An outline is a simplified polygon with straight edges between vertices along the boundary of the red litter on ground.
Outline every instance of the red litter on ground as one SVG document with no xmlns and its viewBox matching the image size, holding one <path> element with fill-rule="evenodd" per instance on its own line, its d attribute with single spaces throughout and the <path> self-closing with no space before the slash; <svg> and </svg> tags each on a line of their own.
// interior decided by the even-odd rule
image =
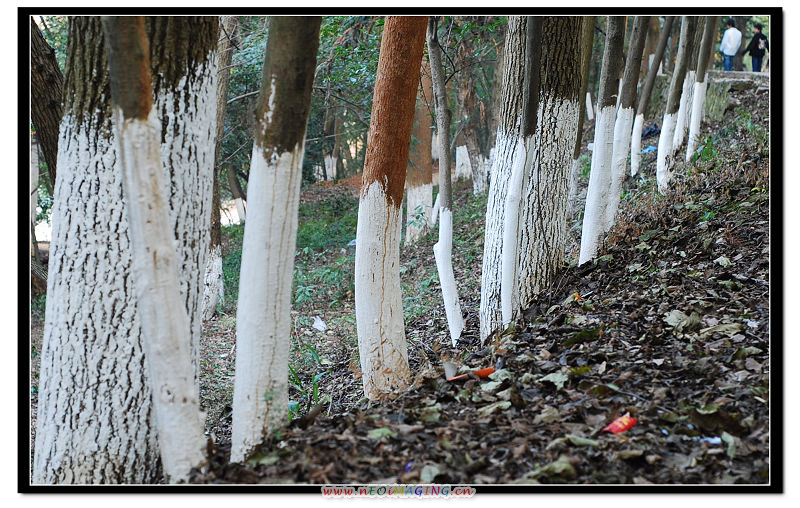
<svg viewBox="0 0 800 508">
<path fill-rule="evenodd" d="M 457 368 L 455 364 L 451 362 L 444 362 L 445 372 L 447 381 L 452 381 L 465 380 L 469 378 L 469 373 L 459 375 L 455 375 Z M 495 371 L 494 367 L 485 368 L 471 372 L 476 375 L 480 378 L 486 378 Z"/>
<path fill-rule="evenodd" d="M 614 434 L 618 434 L 625 431 L 630 429 L 636 424 L 638 420 L 636 418 L 632 418 L 627 412 L 624 416 L 619 417 L 613 421 L 608 425 L 601 430 L 608 431 Z"/>
</svg>

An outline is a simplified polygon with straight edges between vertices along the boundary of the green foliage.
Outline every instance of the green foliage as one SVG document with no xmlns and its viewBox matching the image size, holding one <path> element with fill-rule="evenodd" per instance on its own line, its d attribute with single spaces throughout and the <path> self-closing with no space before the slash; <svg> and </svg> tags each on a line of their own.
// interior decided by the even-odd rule
<svg viewBox="0 0 800 508">
<path fill-rule="evenodd" d="M 37 23 L 45 40 L 54 50 L 59 68 L 63 74 L 65 71 L 65 64 L 67 51 L 68 35 L 68 16 L 34 16 L 35 21 L 39 18 Z"/>
<path fill-rule="evenodd" d="M 45 316 L 46 300 L 46 294 L 42 294 L 32 300 L 31 305 L 31 312 L 32 316 L 38 320 L 43 320 Z"/>
<path fill-rule="evenodd" d="M 299 210 L 299 225 L 297 239 L 297 249 L 309 248 L 314 251 L 319 252 L 327 249 L 344 248 L 355 236 L 358 213 L 358 201 L 355 197 L 344 195 L 338 195 L 333 198 L 318 202 L 300 205 Z"/>
</svg>

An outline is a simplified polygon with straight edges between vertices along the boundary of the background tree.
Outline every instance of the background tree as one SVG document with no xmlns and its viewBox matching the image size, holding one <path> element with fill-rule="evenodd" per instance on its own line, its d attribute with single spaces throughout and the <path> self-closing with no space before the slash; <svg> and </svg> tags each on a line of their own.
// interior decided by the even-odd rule
<svg viewBox="0 0 800 508">
<path fill-rule="evenodd" d="M 232 57 L 234 50 L 233 44 L 237 27 L 237 19 L 233 16 L 221 16 L 220 21 L 220 27 L 217 52 L 217 67 L 218 71 L 216 103 L 216 137 L 214 157 L 214 168 L 210 233 L 210 244 L 204 279 L 204 285 L 202 305 L 202 316 L 204 320 L 210 319 L 216 311 L 217 306 L 224 298 L 224 283 L 222 262 L 220 209 L 221 205 L 220 188 L 222 142 L 224 135 L 224 123 L 230 78 Z"/>
<path fill-rule="evenodd" d="M 620 89 L 619 107 L 615 122 L 610 186 L 605 214 L 604 231 L 609 231 L 614 223 L 620 200 L 623 179 L 625 178 L 631 138 L 631 133 L 634 117 L 634 107 L 641 60 L 647 33 L 650 16 L 637 16 L 634 21 Z"/>
<path fill-rule="evenodd" d="M 37 25 L 31 17 L 31 115 L 44 156 L 47 165 L 48 183 L 48 190 L 51 195 L 56 178 L 56 174 L 59 127 L 63 114 L 62 99 L 62 92 L 64 84 L 63 77 L 57 63 L 55 52 L 45 40 Z"/>
<path fill-rule="evenodd" d="M 248 189 L 249 217 L 244 233 L 237 319 L 237 342 L 231 447 L 231 461 L 243 461 L 268 433 L 285 422 L 288 399 L 288 364 L 292 283 L 305 133 L 315 68 L 321 17 L 277 17 L 270 18 L 269 37 L 265 51 L 262 84 L 256 115 L 255 137 Z"/>
<path fill-rule="evenodd" d="M 450 335 L 453 347 L 461 336 L 464 326 L 452 264 L 453 221 L 452 214 L 452 196 L 450 158 L 451 151 L 449 137 L 451 113 L 447 106 L 447 94 L 445 84 L 445 79 L 437 33 L 438 18 L 432 16 L 427 23 L 427 42 L 435 101 L 439 151 L 439 193 L 437 198 L 439 206 L 439 240 L 434 246 L 434 251 Z"/>
<path fill-rule="evenodd" d="M 168 482 L 186 481 L 192 468 L 199 467 L 206 461 L 204 423 L 200 412 L 198 387 L 194 380 L 190 343 L 190 326 L 178 284 L 178 260 L 172 232 L 165 218 L 169 214 L 164 172 L 160 160 L 160 120 L 153 109 L 153 96 L 150 73 L 149 42 L 146 36 L 143 17 L 103 17 L 113 108 L 113 121 L 123 179 L 123 193 L 126 200 L 136 301 L 140 315 L 145 358 L 153 396 L 153 406 L 162 460 Z"/>
<path fill-rule="evenodd" d="M 705 80 L 708 59 L 709 57 L 709 49 L 713 43 L 714 35 L 716 28 L 716 24 L 713 17 L 706 17 L 702 41 L 700 46 L 698 60 L 696 70 L 696 81 L 694 85 L 694 96 L 691 114 L 689 135 L 686 152 L 686 161 L 689 161 L 694 153 L 699 143 L 700 129 L 705 103 L 707 82 Z"/>
<path fill-rule="evenodd" d="M 425 17 L 391 17 L 386 18 L 375 84 L 369 136 L 360 195 L 355 260 L 355 292 L 356 318 L 363 386 L 366 397 L 375 398 L 386 392 L 406 386 L 409 373 L 399 274 L 399 243 L 401 206 L 413 119 L 414 106 L 427 22 Z"/>
<path fill-rule="evenodd" d="M 617 78 L 620 70 L 624 31 L 624 17 L 609 16 L 600 79 L 600 90 L 598 96 L 598 112 L 595 125 L 594 147 L 582 229 L 579 263 L 583 264 L 596 256 L 601 236 L 604 230 L 606 208 L 611 180 L 611 161 L 613 150 L 614 129 L 616 113 Z"/>
<path fill-rule="evenodd" d="M 491 167 L 485 226 L 484 245 L 481 278 L 481 292 L 479 313 L 480 323 L 480 337 L 482 342 L 502 326 L 502 315 L 500 297 L 502 260 L 502 251 L 504 228 L 505 206 L 511 174 L 521 137 L 521 127 L 519 121 L 523 105 L 522 92 L 524 77 L 527 18 L 514 16 L 509 18 L 505 41 L 502 84 L 502 106 L 496 138 L 495 153 Z"/>
<path fill-rule="evenodd" d="M 140 313 L 135 303 L 128 226 L 116 145 L 111 124 L 110 93 L 100 18 L 70 17 L 64 112 L 60 134 L 47 297 L 33 473 L 35 483 L 150 483 L 160 476 L 159 450 L 152 418 L 151 392 L 144 365 Z M 154 108 L 161 121 L 161 160 L 169 182 L 169 224 L 177 246 L 181 296 L 190 321 L 193 353 L 199 338 L 199 316 L 200 281 L 205 264 L 211 198 L 215 94 L 217 19 L 209 17 L 155 18 L 146 19 L 155 98 Z"/>
<path fill-rule="evenodd" d="M 687 52 L 688 60 L 681 93 L 679 108 L 673 135 L 673 145 L 672 149 L 673 153 L 677 153 L 685 140 L 688 130 L 689 117 L 691 113 L 694 86 L 698 56 L 698 52 L 703 31 L 705 17 L 690 16 L 691 30 L 688 41 Z"/>
<path fill-rule="evenodd" d="M 681 22 L 680 39 L 677 62 L 670 84 L 662 127 L 659 139 L 657 158 L 657 181 L 659 190 L 662 194 L 666 192 L 671 175 L 670 169 L 673 162 L 673 139 L 682 86 L 688 64 L 688 46 L 693 27 L 689 16 L 682 16 Z"/>
<path fill-rule="evenodd" d="M 406 182 L 407 196 L 407 215 L 405 239 L 406 244 L 416 242 L 425 231 L 430 221 L 432 204 L 432 169 L 433 165 L 432 154 L 432 127 L 433 91 L 429 66 L 424 61 L 420 73 L 420 83 L 414 116 L 414 124 L 412 136 Z"/>
<path fill-rule="evenodd" d="M 635 176 L 638 173 L 641 161 L 641 137 L 643 129 L 644 119 L 646 114 L 656 77 L 658 73 L 672 28 L 675 20 L 675 16 L 666 16 L 664 24 L 655 53 L 649 68 L 639 96 L 639 99 L 631 137 L 631 176 Z"/>
<path fill-rule="evenodd" d="M 594 16 L 583 16 L 582 20 L 581 37 L 581 76 L 580 105 L 570 177 L 567 218 L 574 214 L 574 207 L 577 196 L 577 189 L 580 170 L 579 165 L 579 159 L 582 145 L 584 121 L 590 113 L 592 105 L 589 101 L 584 100 L 587 94 L 591 64 L 591 57 L 594 37 L 595 21 Z"/>
</svg>

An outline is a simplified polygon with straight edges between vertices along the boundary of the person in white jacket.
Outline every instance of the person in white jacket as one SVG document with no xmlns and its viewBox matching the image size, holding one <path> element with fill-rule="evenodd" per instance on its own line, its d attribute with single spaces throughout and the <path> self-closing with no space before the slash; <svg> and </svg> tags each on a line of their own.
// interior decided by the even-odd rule
<svg viewBox="0 0 800 508">
<path fill-rule="evenodd" d="M 740 48 L 742 37 L 741 32 L 735 28 L 735 22 L 731 17 L 727 22 L 727 28 L 724 34 L 719 48 L 723 55 L 724 61 L 724 70 L 729 71 L 733 70 L 734 59 Z"/>
</svg>

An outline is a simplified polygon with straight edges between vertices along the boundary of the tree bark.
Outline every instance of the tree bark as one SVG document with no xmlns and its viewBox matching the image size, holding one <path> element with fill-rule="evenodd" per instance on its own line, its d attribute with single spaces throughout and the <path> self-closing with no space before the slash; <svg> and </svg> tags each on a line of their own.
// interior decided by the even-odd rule
<svg viewBox="0 0 800 508">
<path fill-rule="evenodd" d="M 626 59 L 617 114 L 615 123 L 610 186 L 605 216 L 604 231 L 608 232 L 614 223 L 621 197 L 622 182 L 625 176 L 630 145 L 632 127 L 634 119 L 634 107 L 640 66 L 649 23 L 649 16 L 637 16 L 634 21 L 634 25 Z"/>
<path fill-rule="evenodd" d="M 434 246 L 434 251 L 444 304 L 452 345 L 455 346 L 464 328 L 464 323 L 459 301 L 456 283 L 452 267 L 452 191 L 451 184 L 449 135 L 451 114 L 447 106 L 448 102 L 440 47 L 438 40 L 438 18 L 430 17 L 427 28 L 427 44 L 432 76 L 439 145 L 439 193 L 437 197 L 439 218 L 439 240 Z"/>
<path fill-rule="evenodd" d="M 59 134 L 59 125 L 63 116 L 62 93 L 64 82 L 63 77 L 57 63 L 54 50 L 48 45 L 35 22 L 31 19 L 31 116 L 41 145 L 48 171 L 49 186 L 48 190 L 52 193 L 55 185 Z"/>
<path fill-rule="evenodd" d="M 750 16 L 733 16 L 737 29 L 742 33 L 742 37 L 739 50 L 734 57 L 734 71 L 744 71 L 744 57 L 743 52 L 747 45 L 749 38 L 745 34 L 746 21 Z"/>
<path fill-rule="evenodd" d="M 292 280 L 298 221 L 298 209 L 306 128 L 319 40 L 321 17 L 277 17 L 271 17 L 256 116 L 256 128 L 248 188 L 249 217 L 244 234 L 237 318 L 236 372 L 234 390 L 231 460 L 240 463 L 261 443 L 268 432 L 285 424 L 288 399 L 288 366 Z"/>
<path fill-rule="evenodd" d="M 485 167 L 481 160 L 480 147 L 478 142 L 477 131 L 479 127 L 478 116 L 479 114 L 475 94 L 475 73 L 467 70 L 461 72 L 460 86 L 458 88 L 457 98 L 463 127 L 462 131 L 471 171 L 470 177 L 473 185 L 473 195 L 484 194 L 488 183 L 486 178 Z M 472 56 L 474 49 L 470 39 L 465 37 L 459 45 L 458 52 L 459 61 L 464 65 Z"/>
<path fill-rule="evenodd" d="M 123 178 L 123 194 L 126 201 L 136 298 L 141 318 L 144 352 L 152 390 L 154 412 L 165 475 L 170 482 L 186 481 L 192 468 L 200 467 L 206 462 L 203 418 L 200 411 L 198 386 L 195 382 L 190 347 L 190 323 L 179 288 L 178 260 L 172 231 L 165 219 L 169 213 L 165 179 L 160 160 L 160 122 L 154 111 L 150 71 L 149 44 L 142 17 L 105 17 L 103 21 L 112 97 L 113 121 Z"/>
<path fill-rule="evenodd" d="M 681 91 L 688 64 L 688 47 L 693 28 L 690 16 L 682 16 L 678 57 L 668 92 L 667 102 L 659 140 L 657 160 L 657 179 L 659 191 L 663 194 L 666 192 L 671 175 L 670 169 L 673 162 L 673 141 L 676 118 L 679 107 Z"/>
<path fill-rule="evenodd" d="M 638 173 L 641 161 L 641 137 L 643 128 L 644 120 L 652 93 L 653 86 L 667 45 L 667 42 L 673 26 L 675 18 L 674 16 L 667 16 L 664 25 L 655 53 L 640 94 L 631 139 L 631 176 L 635 176 Z"/>
<path fill-rule="evenodd" d="M 707 17 L 705 23 L 702 41 L 700 45 L 696 71 L 696 81 L 694 85 L 694 95 L 690 123 L 689 138 L 687 143 L 686 160 L 688 163 L 694 153 L 699 143 L 700 131 L 704 108 L 706 95 L 706 88 L 707 84 L 705 79 L 708 57 L 709 59 L 709 48 L 712 46 L 715 33 L 716 25 L 713 17 Z"/>
<path fill-rule="evenodd" d="M 386 20 L 381 44 L 360 198 L 355 259 L 355 296 L 357 331 L 364 392 L 368 398 L 374 399 L 385 393 L 406 387 L 410 373 L 408 365 L 399 270 L 399 237 L 402 200 L 408 157 L 419 71 L 425 39 L 426 17 L 388 16 Z"/>
<path fill-rule="evenodd" d="M 584 121 L 587 116 L 587 112 L 591 111 L 591 105 L 584 98 L 587 94 L 592 52 L 594 39 L 595 17 L 585 15 L 582 19 L 581 40 L 581 86 L 579 95 L 580 101 L 578 123 L 574 146 L 570 176 L 567 217 L 572 217 L 577 196 L 577 189 L 580 170 L 579 161 L 583 135 Z"/>
<path fill-rule="evenodd" d="M 689 122 L 692 107 L 694 87 L 699 48 L 700 48 L 704 25 L 705 17 L 700 17 L 692 16 L 692 33 L 690 34 L 689 45 L 687 49 L 689 57 L 686 74 L 684 79 L 675 130 L 673 136 L 673 153 L 677 153 L 685 140 L 688 132 Z"/>
<path fill-rule="evenodd" d="M 514 16 L 509 18 L 504 53 L 502 84 L 502 100 L 495 149 L 495 153 L 490 172 L 490 182 L 485 223 L 484 250 L 481 277 L 481 296 L 479 312 L 480 324 L 480 337 L 482 342 L 502 327 L 502 314 L 500 296 L 502 273 L 502 252 L 504 229 L 505 206 L 512 169 L 521 139 L 521 128 L 519 121 L 523 106 L 523 96 L 522 92 L 524 77 L 527 18 Z"/>
<path fill-rule="evenodd" d="M 226 172 L 226 177 L 228 181 L 229 187 L 234 198 L 237 209 L 237 213 L 241 222 L 246 222 L 246 198 L 243 190 L 233 168 L 228 168 Z"/>
<path fill-rule="evenodd" d="M 100 18 L 71 17 L 64 95 L 65 112 L 60 131 L 57 178 L 53 211 L 53 224 L 33 478 L 36 483 L 150 483 L 160 476 L 159 450 L 152 418 L 151 392 L 142 347 L 140 312 L 135 303 L 127 216 L 118 154 L 111 124 L 110 93 Z M 177 247 L 181 296 L 192 327 L 192 348 L 195 352 L 200 320 L 197 305 L 207 243 L 212 178 L 215 72 L 216 18 L 158 18 L 146 20 L 151 43 L 150 52 L 155 99 L 154 108 L 161 119 L 161 162 L 168 177 L 169 223 Z"/>
<path fill-rule="evenodd" d="M 216 139 L 214 157 L 214 167 L 209 249 L 204 278 L 203 298 L 201 311 L 203 320 L 211 319 L 216 312 L 217 305 L 224 300 L 224 281 L 222 269 L 221 231 L 220 210 L 221 206 L 219 189 L 221 172 L 220 166 L 225 116 L 229 86 L 233 51 L 233 43 L 238 24 L 236 16 L 222 16 L 220 20 L 220 28 L 217 46 L 217 66 Z"/>
<path fill-rule="evenodd" d="M 582 100 L 580 93 L 581 79 L 581 17 L 543 17 L 541 29 L 541 60 L 533 72 L 540 76 L 531 83 L 539 88 L 537 103 L 534 142 L 528 144 L 530 153 L 526 157 L 526 184 L 521 202 L 518 257 L 516 274 L 519 310 L 528 307 L 543 290 L 548 287 L 563 264 L 567 219 L 569 177 Z"/>
<path fill-rule="evenodd" d="M 423 62 L 420 84 L 414 115 L 414 124 L 407 173 L 406 187 L 407 191 L 407 216 L 405 240 L 406 244 L 414 243 L 424 234 L 430 221 L 432 202 L 432 170 L 433 162 L 431 154 L 432 135 L 430 110 L 434 107 L 432 86 L 430 71 Z"/>
<path fill-rule="evenodd" d="M 655 54 L 660 38 L 661 29 L 658 16 L 651 16 L 647 33 L 647 39 L 643 54 L 642 63 L 639 71 L 640 75 L 646 75 L 650 65 L 650 56 L 653 56 L 652 60 L 657 61 Z"/>
<path fill-rule="evenodd" d="M 598 114 L 596 118 L 594 146 L 582 231 L 579 265 L 591 260 L 596 256 L 604 228 L 605 214 L 611 180 L 611 168 L 616 110 L 616 96 L 617 92 L 616 79 L 619 74 L 621 61 L 619 57 L 622 50 L 624 33 L 623 28 L 623 17 L 612 16 L 608 18 L 608 27 L 600 80 L 600 90 L 598 98 Z"/>
</svg>

